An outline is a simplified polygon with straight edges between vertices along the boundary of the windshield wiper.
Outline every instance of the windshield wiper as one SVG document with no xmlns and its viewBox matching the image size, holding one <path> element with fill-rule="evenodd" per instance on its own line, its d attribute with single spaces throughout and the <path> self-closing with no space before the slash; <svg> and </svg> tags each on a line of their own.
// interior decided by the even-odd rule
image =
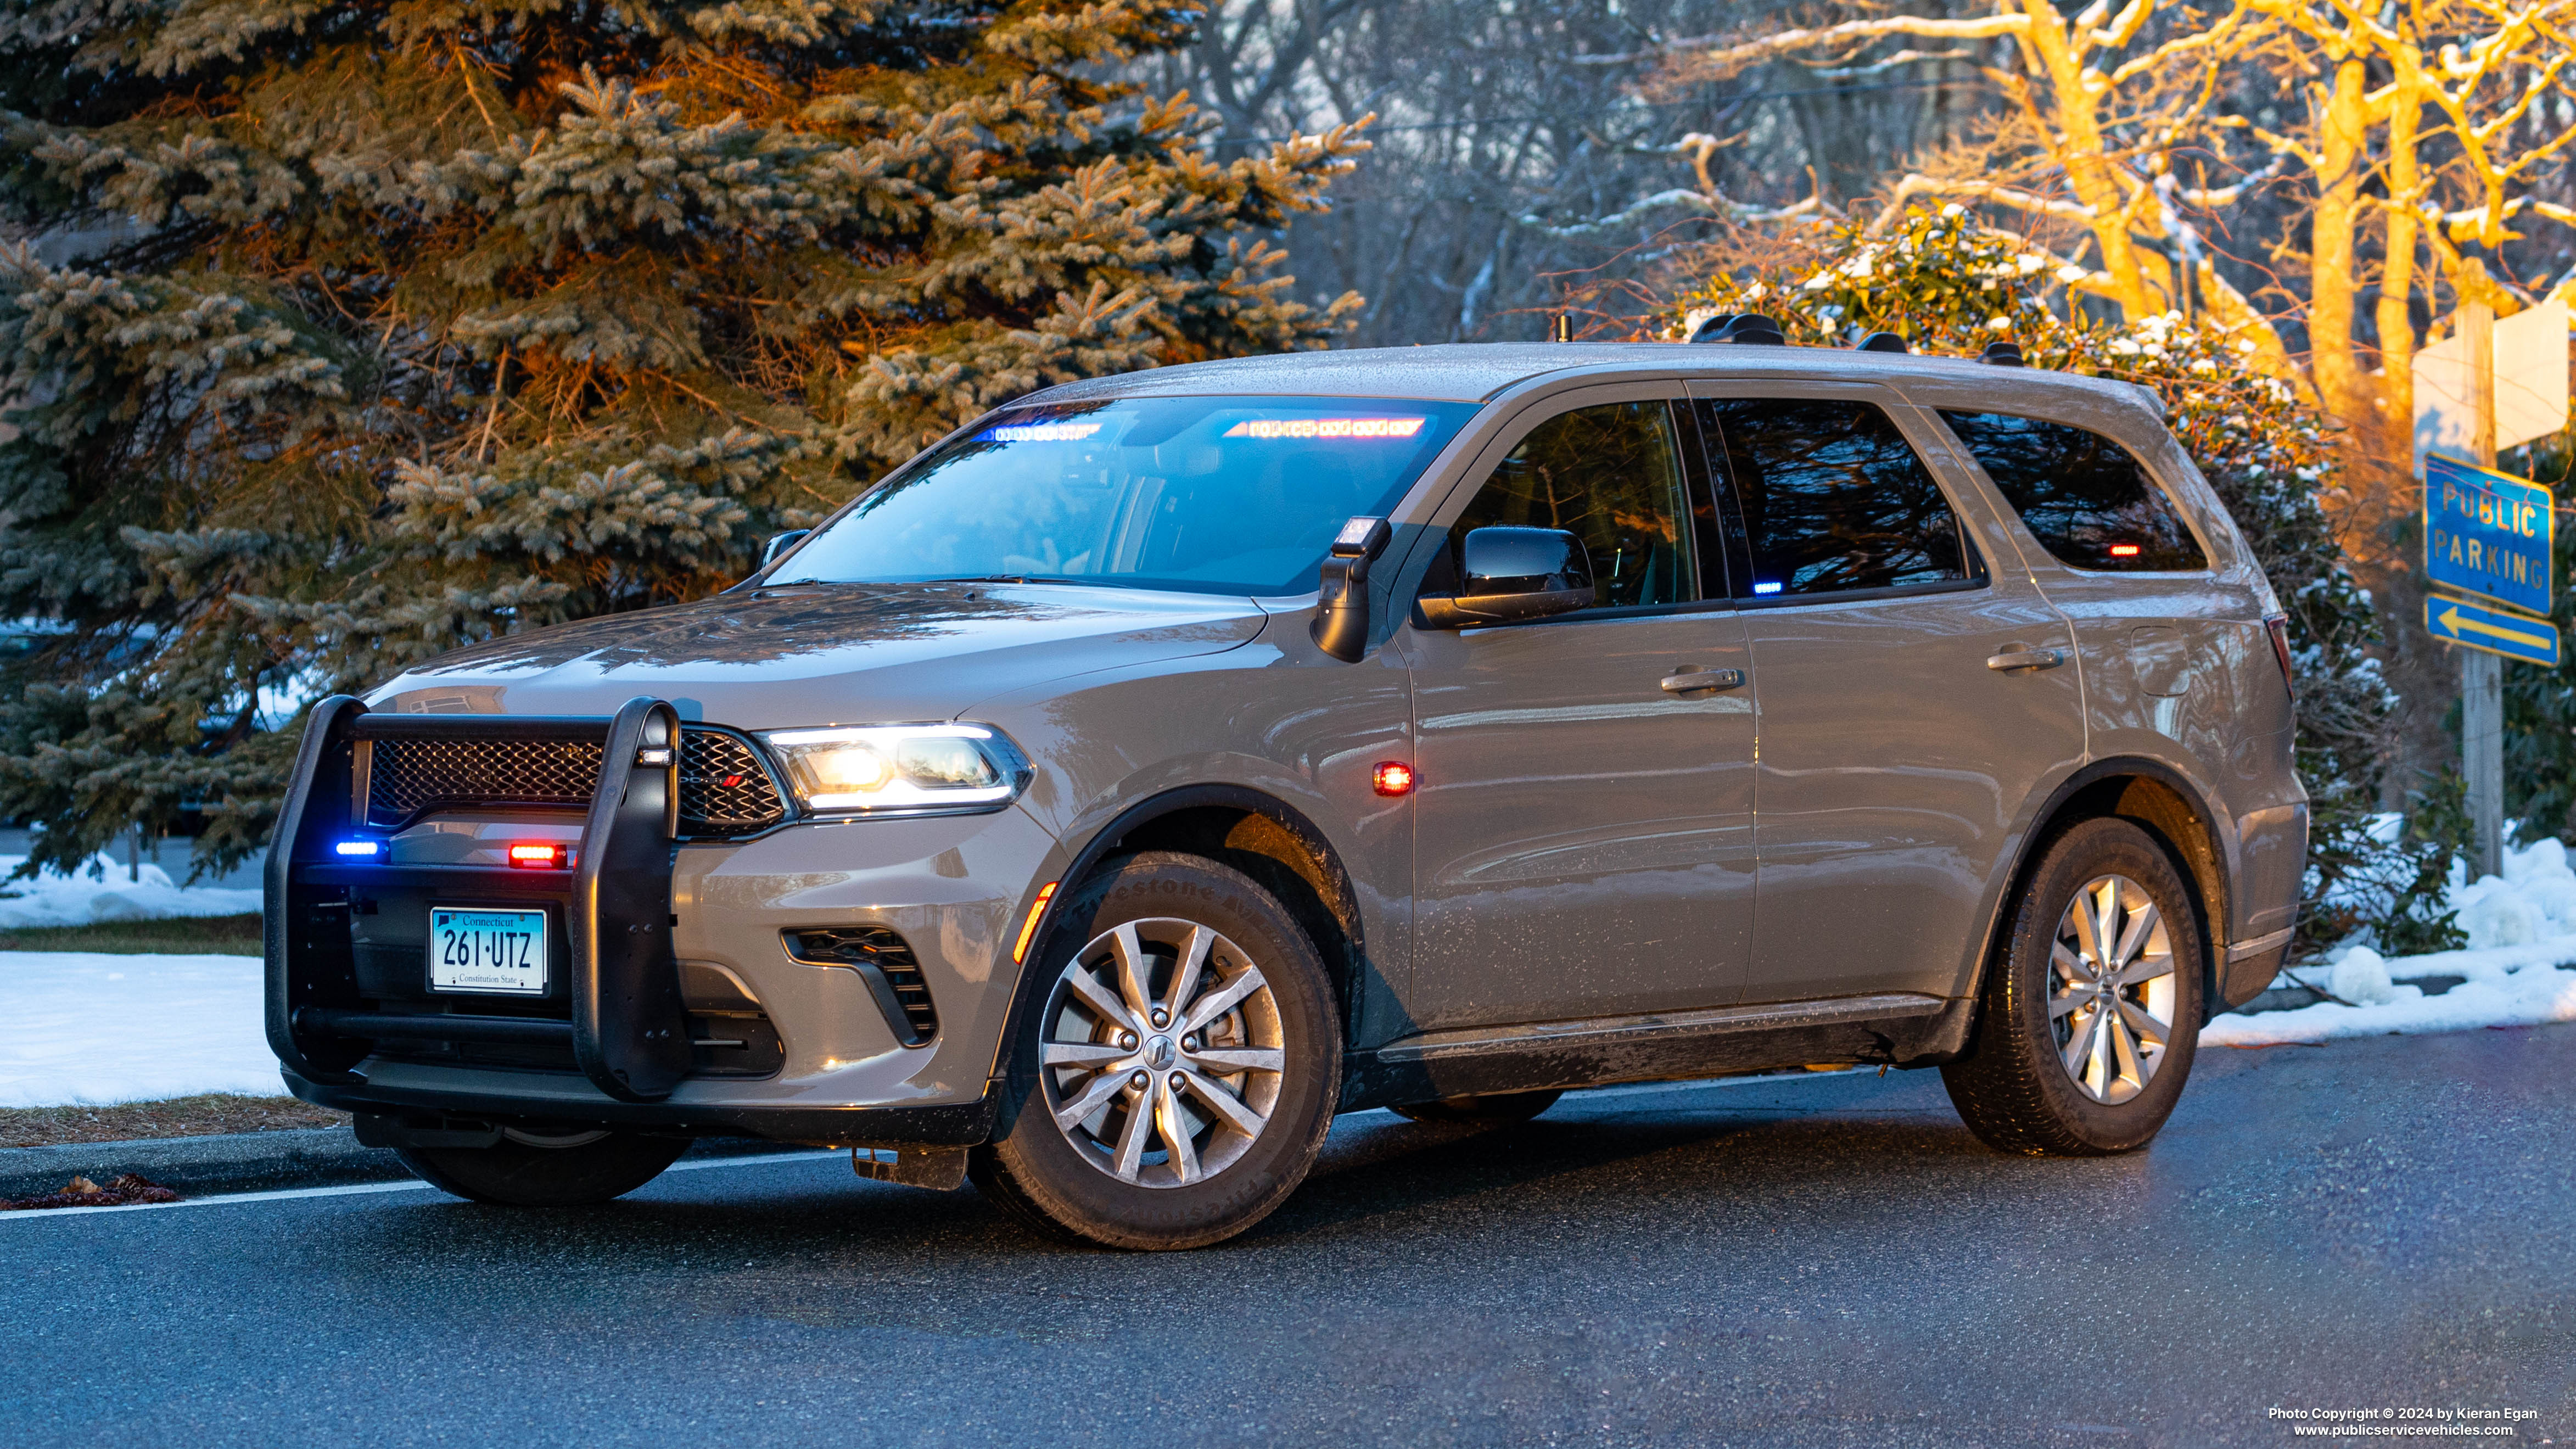
<svg viewBox="0 0 2576 1449">
<path fill-rule="evenodd" d="M 1025 574 L 996 574 L 994 575 L 946 577 L 919 581 L 923 583 L 942 584 L 965 583 L 1035 584 L 1061 584 L 1083 586 L 1099 586 L 1107 582 L 1097 579 Z"/>
</svg>

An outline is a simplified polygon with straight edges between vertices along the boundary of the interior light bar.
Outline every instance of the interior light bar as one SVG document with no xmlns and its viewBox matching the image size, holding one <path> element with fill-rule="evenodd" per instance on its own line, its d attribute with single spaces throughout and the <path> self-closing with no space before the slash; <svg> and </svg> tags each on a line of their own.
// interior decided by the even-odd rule
<svg viewBox="0 0 2576 1449">
<path fill-rule="evenodd" d="M 1294 439 L 1327 439 L 1410 438 L 1416 436 L 1429 419 L 1415 418 L 1335 418 L 1257 419 L 1235 423 L 1221 437 L 1245 437 L 1263 440 Z"/>
<path fill-rule="evenodd" d="M 343 858 L 372 859 L 379 857 L 383 852 L 383 842 L 376 840 L 343 840 L 335 844 L 335 853 Z"/>
<path fill-rule="evenodd" d="M 1022 442 L 1078 441 L 1089 437 L 1100 430 L 1101 424 L 1096 422 L 1043 422 L 998 426 L 987 429 L 978 436 L 978 441 Z"/>
</svg>

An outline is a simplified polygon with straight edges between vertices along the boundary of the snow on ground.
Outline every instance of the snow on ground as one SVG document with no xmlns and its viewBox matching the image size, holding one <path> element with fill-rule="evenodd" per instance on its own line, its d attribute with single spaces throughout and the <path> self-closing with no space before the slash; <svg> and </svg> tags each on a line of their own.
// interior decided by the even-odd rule
<svg viewBox="0 0 2576 1449">
<path fill-rule="evenodd" d="M 8 1026 L 0 1041 L 0 1108 L 154 1100 L 210 1092 L 284 1095 L 278 1065 L 264 1038 L 263 963 L 259 957 L 216 955 L 141 955 L 68 952 L 0 952 L 0 1017 Z"/>
<path fill-rule="evenodd" d="M 82 925 L 100 922 L 190 916 L 214 916 L 256 913 L 262 909 L 262 890 L 179 885 L 158 865 L 144 864 L 135 873 L 140 880 L 129 880 L 129 867 L 102 853 L 91 862 L 100 871 L 97 879 L 87 869 L 70 876 L 47 874 L 28 880 L 5 879 L 25 862 L 25 856 L 0 856 L 0 929 Z"/>
<path fill-rule="evenodd" d="M 262 964 L 257 957 L 0 952 L 0 1108 L 148 1100 L 221 1090 L 276 1096 L 283 1088 L 264 1036 Z M 2200 1035 L 2206 1045 L 2256 1046 L 2390 1033 L 2417 1034 L 2576 1020 L 2576 943 L 2576 872 L 2559 840 L 2509 850 L 2503 875 L 2470 882 L 2455 868 L 2448 900 L 2469 940 L 2468 949 L 2386 960 L 2365 945 L 2347 945 L 2285 976 L 2280 984 L 2313 984 L 2348 1003 L 2216 1018 Z M 105 880 L 55 877 L 0 886 L 22 894 L 0 900 L 0 928 L 174 915 L 229 914 L 259 910 L 259 891 L 177 887 L 159 867 L 145 866 L 138 886 L 115 864 Z M 0 875 L 15 867 L 18 858 L 0 857 Z"/>
<path fill-rule="evenodd" d="M 2257 1046 L 2393 1033 L 2413 1034 L 2576 1021 L 2576 970 L 2562 969 L 2576 964 L 2576 877 L 2563 842 L 2545 839 L 2507 851 L 2502 874 L 2468 882 L 2463 867 L 2454 864 L 2447 900 L 2468 940 L 2467 949 L 2387 959 L 2365 945 L 2346 945 L 2279 978 L 2275 984 L 2318 987 L 2350 1005 L 2329 1001 L 2293 1010 L 2219 1016 L 2199 1034 L 2204 1045 Z M 2428 978 L 2463 978 L 2446 990 L 2427 991 Z"/>
</svg>

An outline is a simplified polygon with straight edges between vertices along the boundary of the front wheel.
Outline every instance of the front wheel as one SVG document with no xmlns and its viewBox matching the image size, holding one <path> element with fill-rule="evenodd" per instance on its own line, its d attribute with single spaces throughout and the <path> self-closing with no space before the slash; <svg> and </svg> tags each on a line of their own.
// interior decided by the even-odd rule
<svg viewBox="0 0 2576 1449">
<path fill-rule="evenodd" d="M 2207 953 L 2189 896 L 2168 854 L 2135 823 L 2099 817 L 2068 828 L 2050 844 L 2030 878 L 1982 992 L 1980 1020 L 1971 1053 L 1941 1070 L 1958 1113 L 1977 1136 L 1998 1149 L 2032 1155 L 2101 1155 L 2131 1150 L 2151 1140 L 2170 1114 L 2189 1074 L 2201 1015 Z"/>
<path fill-rule="evenodd" d="M 609 1201 L 643 1186 L 665 1170 L 689 1145 L 685 1139 L 596 1130 L 550 1133 L 505 1128 L 500 1142 L 477 1148 L 398 1147 L 398 1158 L 420 1178 L 451 1194 L 484 1203 L 531 1207 L 581 1206 Z"/>
<path fill-rule="evenodd" d="M 969 1157 L 978 1189 L 1033 1225 L 1076 1240 L 1129 1249 L 1184 1249 L 1231 1238 L 1267 1216 L 1298 1186 L 1319 1150 L 1339 1096 L 1340 1023 L 1331 984 L 1310 940 L 1274 898 L 1232 868 L 1194 856 L 1148 851 L 1107 866 L 1068 900 L 1025 989 L 1033 995 L 1010 1049 L 1002 1119 L 994 1140 Z"/>
</svg>

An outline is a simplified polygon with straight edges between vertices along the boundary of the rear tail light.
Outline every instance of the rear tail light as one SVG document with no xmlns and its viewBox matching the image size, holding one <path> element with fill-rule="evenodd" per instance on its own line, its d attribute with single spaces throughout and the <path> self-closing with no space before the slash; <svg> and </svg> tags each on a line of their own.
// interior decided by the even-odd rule
<svg viewBox="0 0 2576 1449">
<path fill-rule="evenodd" d="M 2287 689 L 2293 701 L 2297 698 L 2291 648 L 2288 633 L 2288 620 L 2286 615 L 2273 615 L 2265 618 L 2264 624 Z"/>
</svg>

